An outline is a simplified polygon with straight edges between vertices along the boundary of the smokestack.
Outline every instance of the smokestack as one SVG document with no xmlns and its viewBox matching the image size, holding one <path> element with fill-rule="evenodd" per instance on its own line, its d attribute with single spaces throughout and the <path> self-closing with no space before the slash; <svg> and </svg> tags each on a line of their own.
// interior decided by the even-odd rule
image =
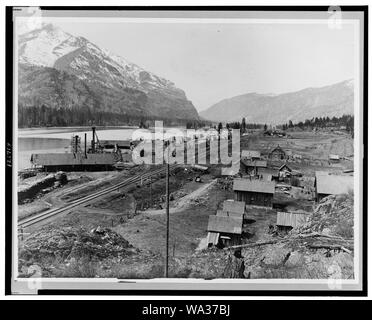
<svg viewBox="0 0 372 320">
<path fill-rule="evenodd" d="M 85 133 L 84 148 L 85 159 L 86 157 L 87 159 L 87 133 Z"/>
<path fill-rule="evenodd" d="M 77 153 L 78 153 L 78 140 L 79 136 L 77 135 L 75 136 L 74 147 L 74 152 Z"/>
<path fill-rule="evenodd" d="M 97 128 L 93 127 L 92 128 L 92 152 L 95 153 L 95 129 Z"/>
</svg>

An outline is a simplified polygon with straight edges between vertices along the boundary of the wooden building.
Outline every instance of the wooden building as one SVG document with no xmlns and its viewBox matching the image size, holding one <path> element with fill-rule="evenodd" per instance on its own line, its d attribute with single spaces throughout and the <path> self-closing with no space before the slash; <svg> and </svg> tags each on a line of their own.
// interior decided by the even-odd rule
<svg viewBox="0 0 372 320">
<path fill-rule="evenodd" d="M 273 149 L 268 155 L 269 159 L 274 160 L 282 160 L 286 159 L 286 154 L 284 150 L 278 145 L 278 146 Z"/>
<path fill-rule="evenodd" d="M 257 175 L 260 168 L 266 168 L 267 166 L 267 161 L 263 160 L 254 160 L 242 159 L 241 162 L 241 172 L 242 174 Z"/>
<path fill-rule="evenodd" d="M 322 200 L 326 196 L 347 193 L 354 190 L 354 177 L 349 175 L 338 175 L 332 174 L 328 172 L 323 172 L 317 171 L 315 180 L 316 190 L 316 198 L 318 202 Z"/>
<path fill-rule="evenodd" d="M 252 150 L 242 150 L 241 153 L 241 159 L 248 160 L 260 160 L 261 158 L 261 153 L 260 151 Z"/>
<path fill-rule="evenodd" d="M 131 157 L 128 155 L 124 155 L 120 153 L 86 153 L 88 154 L 80 153 L 48 153 L 42 154 L 32 154 L 30 160 L 33 165 L 42 167 L 46 171 L 83 171 L 112 170 L 114 169 L 114 164 L 119 161 L 129 161 Z M 126 160 L 122 158 L 127 157 Z"/>
<path fill-rule="evenodd" d="M 306 212 L 300 212 L 302 211 L 298 212 L 277 212 L 277 223 L 276 223 L 280 231 L 281 230 L 290 230 L 294 228 L 296 228 L 302 225 L 306 222 L 306 216 L 307 216 Z"/>
<path fill-rule="evenodd" d="M 104 149 L 113 149 L 118 148 L 124 150 L 132 150 L 139 142 L 140 141 L 121 140 L 100 140 L 100 146 Z"/>
<path fill-rule="evenodd" d="M 233 185 L 234 195 L 236 201 L 243 201 L 247 204 L 261 206 L 272 207 L 272 202 L 275 190 L 275 182 L 271 181 L 254 180 L 246 179 L 234 179 Z"/>
<path fill-rule="evenodd" d="M 279 181 L 283 181 L 289 183 L 290 183 L 290 179 L 292 174 L 292 169 L 285 163 L 278 169 L 279 173 Z"/>
<path fill-rule="evenodd" d="M 239 245 L 241 242 L 241 238 L 243 223 L 243 218 L 231 217 L 215 215 L 210 215 L 207 228 L 208 234 L 207 240 L 208 246 L 215 245 L 226 246 Z"/>
<path fill-rule="evenodd" d="M 258 175 L 260 179 L 260 180 L 267 181 L 278 181 L 279 177 L 279 173 L 278 169 L 272 168 L 258 168 Z M 262 180 L 261 178 L 262 176 Z"/>
<path fill-rule="evenodd" d="M 223 204 L 223 207 L 222 212 L 226 213 L 226 216 L 230 216 L 243 217 L 245 212 L 245 202 L 241 201 L 227 200 L 225 200 Z"/>
</svg>

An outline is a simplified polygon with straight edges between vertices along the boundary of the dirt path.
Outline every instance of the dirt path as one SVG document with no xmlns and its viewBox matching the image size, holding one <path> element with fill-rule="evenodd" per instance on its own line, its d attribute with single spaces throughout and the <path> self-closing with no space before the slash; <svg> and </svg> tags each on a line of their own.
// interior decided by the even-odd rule
<svg viewBox="0 0 372 320">
<path fill-rule="evenodd" d="M 186 209 L 192 205 L 195 201 L 196 200 L 204 195 L 217 181 L 217 179 L 215 179 L 208 183 L 207 183 L 191 193 L 177 200 L 176 200 L 172 203 L 169 211 L 172 213 L 178 212 Z M 154 210 L 152 209 L 148 209 L 150 210 L 142 211 L 141 213 L 149 216 L 163 214 L 165 213 L 165 209 L 158 209 Z"/>
</svg>

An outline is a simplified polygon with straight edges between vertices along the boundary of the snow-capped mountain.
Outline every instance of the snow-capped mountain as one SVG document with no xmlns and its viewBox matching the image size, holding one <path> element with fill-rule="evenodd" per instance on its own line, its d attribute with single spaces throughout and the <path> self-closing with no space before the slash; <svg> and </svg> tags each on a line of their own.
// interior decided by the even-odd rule
<svg viewBox="0 0 372 320">
<path fill-rule="evenodd" d="M 287 123 L 290 120 L 294 122 L 302 121 L 316 117 L 330 117 L 354 114 L 354 80 L 347 80 L 342 82 L 327 86 L 318 88 L 309 88 L 294 92 L 274 95 L 268 94 L 249 93 L 222 100 L 200 113 L 203 118 L 214 121 L 239 121 L 244 117 L 247 122 L 256 123 L 279 124 Z M 225 112 L 229 109 L 229 113 Z"/>
<path fill-rule="evenodd" d="M 171 82 L 143 69 L 121 57 L 99 47 L 82 37 L 76 37 L 51 24 L 47 24 L 38 29 L 19 35 L 18 49 L 20 70 L 26 73 L 27 78 L 31 78 L 29 73 L 38 70 L 38 74 L 43 70 L 50 73 L 52 67 L 54 73 L 60 74 L 65 73 L 75 77 L 86 85 L 97 94 L 100 101 L 93 106 L 102 110 L 128 113 L 141 111 L 153 116 L 198 119 L 198 114 L 191 102 L 187 100 L 185 93 Z M 145 99 L 138 101 L 137 111 L 121 102 L 131 94 L 141 96 L 145 95 Z M 29 83 L 22 83 L 25 74 L 20 74 L 20 86 L 29 86 Z M 33 96 L 38 93 L 31 90 Z M 129 89 L 134 89 L 132 93 Z"/>
</svg>

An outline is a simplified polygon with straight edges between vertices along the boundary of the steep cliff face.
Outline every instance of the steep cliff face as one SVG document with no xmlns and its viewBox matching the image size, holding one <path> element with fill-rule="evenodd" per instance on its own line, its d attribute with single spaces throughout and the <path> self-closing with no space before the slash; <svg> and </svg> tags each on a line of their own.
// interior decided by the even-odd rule
<svg viewBox="0 0 372 320">
<path fill-rule="evenodd" d="M 282 124 L 290 120 L 294 122 L 302 121 L 316 117 L 327 117 L 340 116 L 354 113 L 354 87 L 352 79 L 328 86 L 319 88 L 309 88 L 299 91 L 277 95 L 273 95 L 250 93 L 223 100 L 215 104 L 206 110 L 201 112 L 200 115 L 208 120 L 219 121 L 240 121 L 244 116 L 248 122 L 259 123 Z"/>
<path fill-rule="evenodd" d="M 48 24 L 39 29 L 24 34 L 19 37 L 19 94 L 20 103 L 26 106 L 36 102 L 52 107 L 67 107 L 81 103 L 95 110 L 137 115 L 153 116 L 180 119 L 198 119 L 198 114 L 191 101 L 187 100 L 185 93 L 171 82 L 143 69 L 121 57 L 100 48 L 83 37 L 75 37 L 52 25 Z"/>
</svg>

